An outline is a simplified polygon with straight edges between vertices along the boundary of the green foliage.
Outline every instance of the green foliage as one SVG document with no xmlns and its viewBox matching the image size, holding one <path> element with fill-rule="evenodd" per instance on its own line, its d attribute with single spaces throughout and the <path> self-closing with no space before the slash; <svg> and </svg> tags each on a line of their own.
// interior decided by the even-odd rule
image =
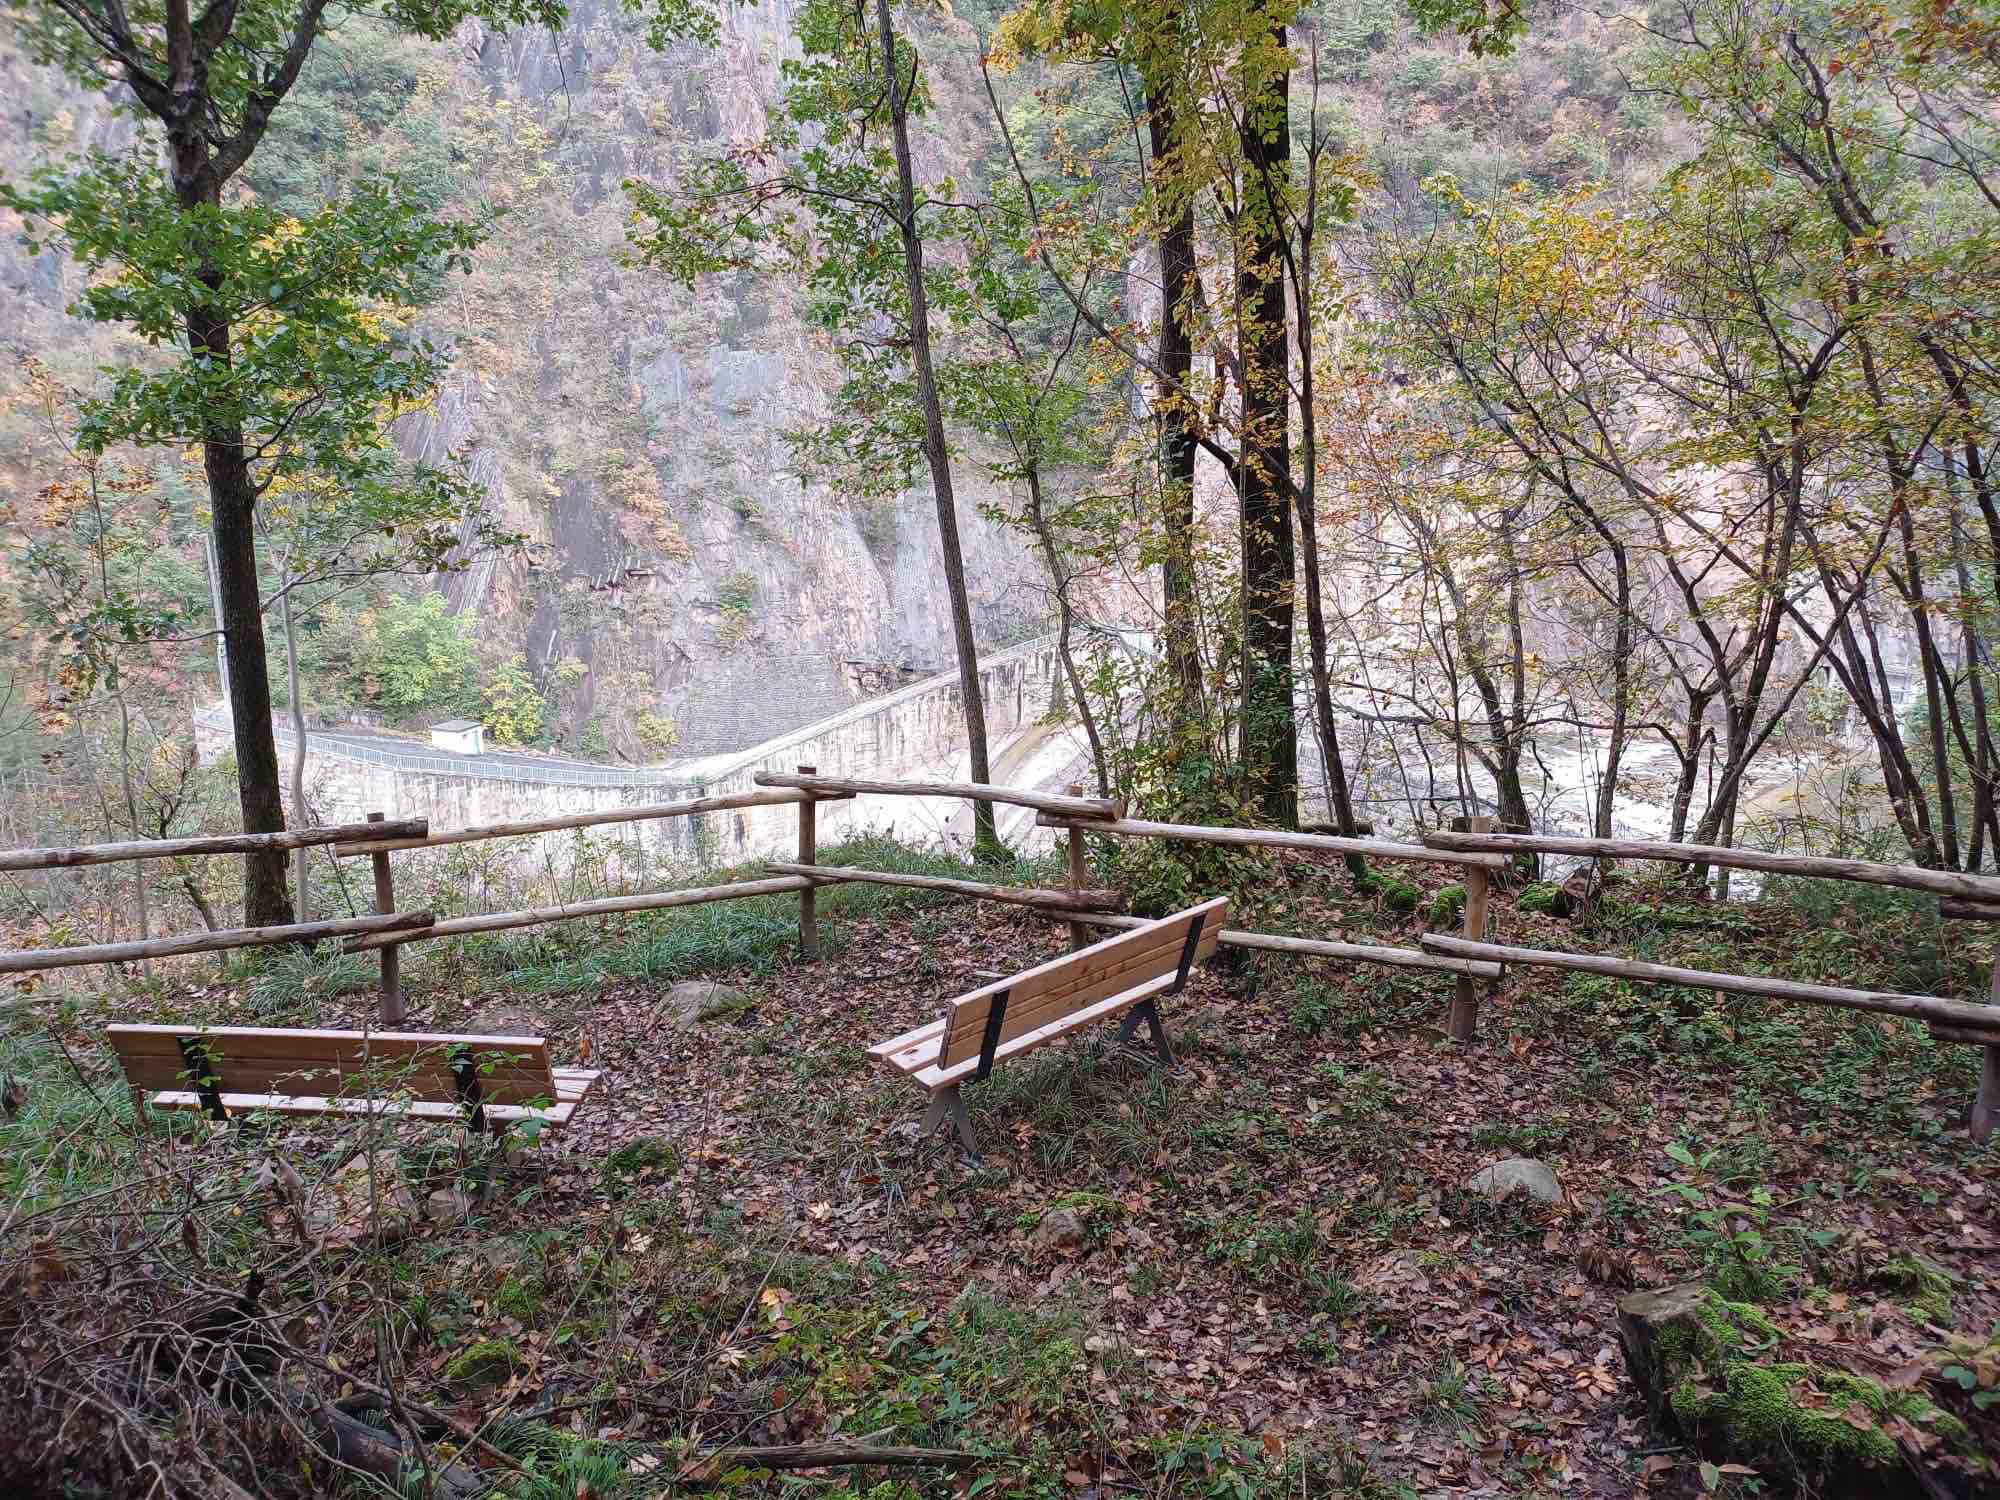
<svg viewBox="0 0 2000 1500">
<path fill-rule="evenodd" d="M 1421 891 L 1411 883 L 1392 876 L 1381 877 L 1376 887 L 1378 898 L 1388 911 L 1405 914 L 1415 911 L 1421 899 Z"/>
<path fill-rule="evenodd" d="M 480 693 L 482 701 L 481 721 L 501 745 L 532 744 L 542 737 L 550 707 L 538 689 L 522 657 L 516 656 L 504 663 L 483 685 Z"/>
<path fill-rule="evenodd" d="M 650 1171 L 670 1173 L 678 1167 L 678 1153 L 671 1143 L 659 1137 L 642 1136 L 629 1141 L 607 1153 L 602 1170 L 607 1178 L 632 1177 Z"/>
<path fill-rule="evenodd" d="M 1678 1142 L 1667 1147 L 1667 1155 L 1686 1171 L 1689 1178 L 1654 1190 L 1654 1195 L 1676 1197 L 1686 1209 L 1686 1240 L 1701 1258 L 1706 1279 L 1723 1297 L 1739 1301 L 1766 1302 L 1782 1295 L 1804 1274 L 1801 1266 L 1781 1260 L 1771 1224 L 1776 1197 L 1764 1186 L 1751 1187 L 1747 1193 L 1729 1193 L 1721 1172 L 1727 1157 L 1720 1147 L 1698 1153 Z"/>
<path fill-rule="evenodd" d="M 1427 914 L 1431 925 L 1438 930 L 1445 930 L 1457 926 L 1462 918 L 1467 897 L 1464 885 L 1454 884 L 1440 888 L 1433 896 Z"/>
<path fill-rule="evenodd" d="M 355 665 L 359 698 L 400 716 L 417 712 L 464 712 L 479 706 L 472 685 L 474 666 L 473 643 L 463 617 L 449 613 L 443 594 L 427 593 L 414 597 L 392 596 L 366 618 L 362 647 Z"/>
<path fill-rule="evenodd" d="M 264 485 L 325 475 L 344 483 L 377 482 L 388 457 L 383 419 L 428 401 L 443 372 L 442 356 L 394 326 L 394 310 L 421 305 L 419 281 L 439 267 L 466 269 L 479 232 L 470 224 L 438 221 L 401 197 L 393 181 L 360 183 L 344 198 L 299 219 L 256 201 L 186 207 L 176 202 L 149 155 L 98 155 L 70 169 L 37 172 L 30 189 L 0 185 L 0 203 L 22 216 L 31 255 L 45 239 L 60 243 L 91 278 L 73 311 L 93 321 L 122 324 L 150 343 L 185 346 L 178 360 L 116 371 L 108 394 L 87 403 L 80 437 L 99 452 L 119 441 L 179 446 L 199 440 L 223 421 L 241 423 Z M 204 317 L 239 329 L 227 362 L 186 346 L 189 316 L 198 305 Z"/>
</svg>

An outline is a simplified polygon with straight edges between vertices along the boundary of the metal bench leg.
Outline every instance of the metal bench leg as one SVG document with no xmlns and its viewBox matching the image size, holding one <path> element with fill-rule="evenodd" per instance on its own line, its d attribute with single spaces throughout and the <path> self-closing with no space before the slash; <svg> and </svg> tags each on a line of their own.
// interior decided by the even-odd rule
<svg viewBox="0 0 2000 1500">
<path fill-rule="evenodd" d="M 965 1151 L 971 1155 L 977 1156 L 976 1141 L 959 1087 L 953 1085 L 933 1092 L 924 1120 L 922 1134 L 927 1140 L 949 1115 Z"/>
<path fill-rule="evenodd" d="M 1149 998 L 1128 1012 L 1121 1026 L 1116 1045 L 1122 1047 L 1132 1043 L 1141 1020 L 1145 1023 L 1159 1064 L 1167 1068 L 1175 1067 L 1175 1059 L 1168 1042 L 1164 1026 L 1154 1001 Z"/>
</svg>

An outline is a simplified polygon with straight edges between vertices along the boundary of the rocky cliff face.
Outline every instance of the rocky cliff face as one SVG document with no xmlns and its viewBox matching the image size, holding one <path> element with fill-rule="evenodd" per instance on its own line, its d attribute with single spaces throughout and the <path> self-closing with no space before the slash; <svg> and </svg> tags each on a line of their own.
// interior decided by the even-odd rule
<svg viewBox="0 0 2000 1500">
<path fill-rule="evenodd" d="M 783 277 L 741 273 L 686 292 L 624 262 L 626 177 L 668 182 L 687 153 L 757 139 L 779 89 L 778 64 L 794 49 L 788 0 L 727 9 L 718 46 L 656 54 L 617 6 L 581 0 L 563 32 L 498 35 L 471 25 L 442 47 L 411 43 L 353 27 L 327 42 L 308 92 L 263 152 L 250 181 L 261 194 L 325 192 L 362 167 L 384 167 L 433 179 L 453 207 L 502 210 L 471 276 L 453 278 L 427 319 L 431 336 L 452 351 L 452 376 L 433 413 L 407 422 L 401 438 L 413 454 L 459 456 L 486 489 L 497 515 L 538 543 L 533 557 L 489 560 L 446 582 L 452 606 L 478 620 L 481 634 L 523 654 L 573 745 L 588 726 L 618 751 L 643 761 L 735 748 L 849 705 L 869 674 L 848 664 L 946 668 L 953 656 L 929 485 L 884 504 L 800 482 L 783 435 L 820 414 L 840 375 L 830 340 L 802 325 Z M 962 467 L 960 500 L 976 630 L 988 642 L 1018 638 L 1042 626 L 1044 607 L 1026 546 L 976 513 L 995 491 L 976 464 Z M 21 300 L 0 318 L 0 335 L 32 347 L 104 350 L 102 335 L 62 320 L 74 273 L 46 255 L 31 263 L 10 239 L 0 250 L 0 288 Z M 44 154 L 115 139 L 121 129 L 103 101 L 61 91 L 13 56 L 0 56 L 21 127 Z M 979 141 L 974 82 L 971 30 L 948 23 L 923 41 L 930 66 L 966 85 L 934 84 L 944 107 L 921 144 L 931 170 L 962 170 Z"/>
</svg>

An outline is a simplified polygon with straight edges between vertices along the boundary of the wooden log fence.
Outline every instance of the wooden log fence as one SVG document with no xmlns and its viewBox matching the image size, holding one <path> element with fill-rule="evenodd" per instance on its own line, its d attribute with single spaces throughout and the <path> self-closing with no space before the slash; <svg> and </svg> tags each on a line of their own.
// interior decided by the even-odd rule
<svg viewBox="0 0 2000 1500">
<path fill-rule="evenodd" d="M 888 795 L 957 798 L 1022 806 L 1050 815 L 1101 820 L 1122 819 L 1126 805 L 1119 799 L 1056 795 L 978 783 L 947 782 L 931 783 L 877 781 L 819 776 L 802 767 L 798 774 L 756 772 L 752 779 L 757 786 L 806 790 L 822 796 Z"/>
<path fill-rule="evenodd" d="M 663 909 L 726 900 L 803 891 L 814 882 L 802 877 L 787 876 L 523 909 L 515 911 L 438 920 L 411 934 L 383 933 L 351 939 L 344 947 L 350 953 L 371 951 L 394 944 L 520 928 L 576 919 Z"/>
<path fill-rule="evenodd" d="M 776 873 L 808 877 L 814 883 L 863 883 L 937 891 L 977 899 L 1035 907 L 1040 910 L 1065 913 L 1112 912 L 1122 911 L 1127 903 L 1123 893 L 1111 889 L 1073 888 L 1055 891 L 1026 887 L 1011 887 L 963 879 L 767 860 L 764 867 Z"/>
<path fill-rule="evenodd" d="M 260 834 L 240 834 L 108 843 L 72 848 L 35 848 L 0 851 L 0 872 L 66 868 L 125 861 L 162 859 L 186 856 L 259 853 L 346 842 L 370 836 L 422 839 L 428 832 L 427 819 L 417 818 L 374 824 L 366 823 L 311 827 Z"/>
<path fill-rule="evenodd" d="M 338 858 L 367 856 L 410 849 L 442 847 L 470 842 L 541 834 L 620 823 L 656 820 L 753 807 L 810 803 L 842 796 L 838 793 L 818 795 L 794 790 L 738 793 L 535 820 L 479 825 L 432 835 L 421 827 L 415 836 L 386 832 L 397 825 L 350 825 L 332 852 Z"/>
<path fill-rule="evenodd" d="M 1224 929 L 1217 938 L 1221 946 L 1286 953 L 1306 957 L 1322 957 L 1407 969 L 1446 973 L 1471 979 L 1496 981 L 1503 977 L 1503 966 L 1495 962 L 1446 957 L 1409 949 L 1307 938 L 1237 929 Z M 1134 928 L 1145 924 L 1146 918 L 1095 914 L 1080 919 L 1084 924 L 1102 927 Z"/>
<path fill-rule="evenodd" d="M 2000 878 L 1831 857 L 1794 855 L 1719 846 L 1641 840 L 1607 839 L 1482 831 L 1424 833 L 1425 846 L 1443 852 L 1500 854 L 1543 853 L 1591 858 L 1637 859 L 1736 868 L 1797 877 L 1830 879 L 1901 888 L 1981 903 L 2000 903 Z"/>
<path fill-rule="evenodd" d="M 1064 829 L 1079 825 L 1085 833 L 1106 836 L 1149 838 L 1240 847 L 1260 847 L 1340 854 L 1356 854 L 1380 860 L 1431 863 L 1498 871 L 1505 869 L 1507 858 L 1498 854 L 1449 850 L 1421 845 L 1406 845 L 1380 839 L 1299 833 L 1278 830 L 1176 824 L 1126 818 L 1079 824 L 1068 816 L 1043 812 L 1037 815 L 1037 826 Z"/>
<path fill-rule="evenodd" d="M 436 920 L 433 912 L 421 911 L 292 924 L 217 930 L 147 940 L 0 952 L 0 973 L 20 973 L 96 964 L 105 964 L 253 947 L 312 942 L 358 934 L 374 935 L 385 941 L 397 941 L 401 935 L 429 928 Z"/>
<path fill-rule="evenodd" d="M 1445 973 L 1454 977 L 1447 1032 L 1457 1042 L 1476 1040 L 1480 989 L 1500 981 L 1508 964 L 1540 966 L 1878 1013 L 1926 1022 L 1937 1040 L 1982 1047 L 1982 1083 L 1971 1117 L 1974 1139 L 1984 1140 L 2000 1122 L 2000 963 L 1996 963 L 1990 1004 L 1875 992 L 1487 942 L 1490 886 L 1516 856 L 1527 853 L 1703 865 L 1899 888 L 1935 896 L 1943 918 L 2000 922 L 2000 877 L 1910 866 L 1672 842 L 1496 832 L 1485 818 L 1456 830 L 1425 833 L 1418 844 L 1335 834 L 1177 824 L 1130 818 L 1121 799 L 1085 796 L 1077 785 L 1060 795 L 962 782 L 900 782 L 824 776 L 803 765 L 794 773 L 758 772 L 753 790 L 654 805 L 432 832 L 424 819 L 389 820 L 377 813 L 364 823 L 256 834 L 0 851 L 0 871 L 51 869 L 186 855 L 241 854 L 331 844 L 336 857 L 369 857 L 374 871 L 377 914 L 337 921 L 237 929 L 134 942 L 0 953 L 0 974 L 343 937 L 346 951 L 382 953 L 382 1019 L 402 1017 L 397 950 L 407 943 L 748 897 L 795 893 L 800 901 L 800 951 L 809 960 L 819 953 L 815 891 L 825 884 L 853 882 L 905 887 L 1021 906 L 1070 923 L 1072 947 L 1085 943 L 1091 927 L 1130 927 L 1141 919 L 1119 915 L 1120 894 L 1087 886 L 1087 837 L 1143 838 L 1447 865 L 1465 871 L 1464 935 L 1424 933 L 1417 950 L 1227 929 L 1222 945 Z M 769 861 L 767 878 L 442 920 L 427 912 L 398 913 L 389 856 L 398 851 L 788 803 L 799 807 L 797 862 Z M 1063 831 L 1066 865 L 1062 890 L 1032 890 L 977 881 L 820 865 L 818 803 L 864 795 L 966 798 L 1034 809 L 1037 826 Z"/>
</svg>

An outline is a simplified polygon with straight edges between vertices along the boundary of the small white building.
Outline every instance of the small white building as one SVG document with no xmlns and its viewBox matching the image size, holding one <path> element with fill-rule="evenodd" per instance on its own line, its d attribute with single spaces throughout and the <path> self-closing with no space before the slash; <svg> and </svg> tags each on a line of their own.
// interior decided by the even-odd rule
<svg viewBox="0 0 2000 1500">
<path fill-rule="evenodd" d="M 435 748 L 475 756 L 483 753 L 483 726 L 479 721 L 468 719 L 455 719 L 430 726 L 430 739 Z"/>
</svg>

